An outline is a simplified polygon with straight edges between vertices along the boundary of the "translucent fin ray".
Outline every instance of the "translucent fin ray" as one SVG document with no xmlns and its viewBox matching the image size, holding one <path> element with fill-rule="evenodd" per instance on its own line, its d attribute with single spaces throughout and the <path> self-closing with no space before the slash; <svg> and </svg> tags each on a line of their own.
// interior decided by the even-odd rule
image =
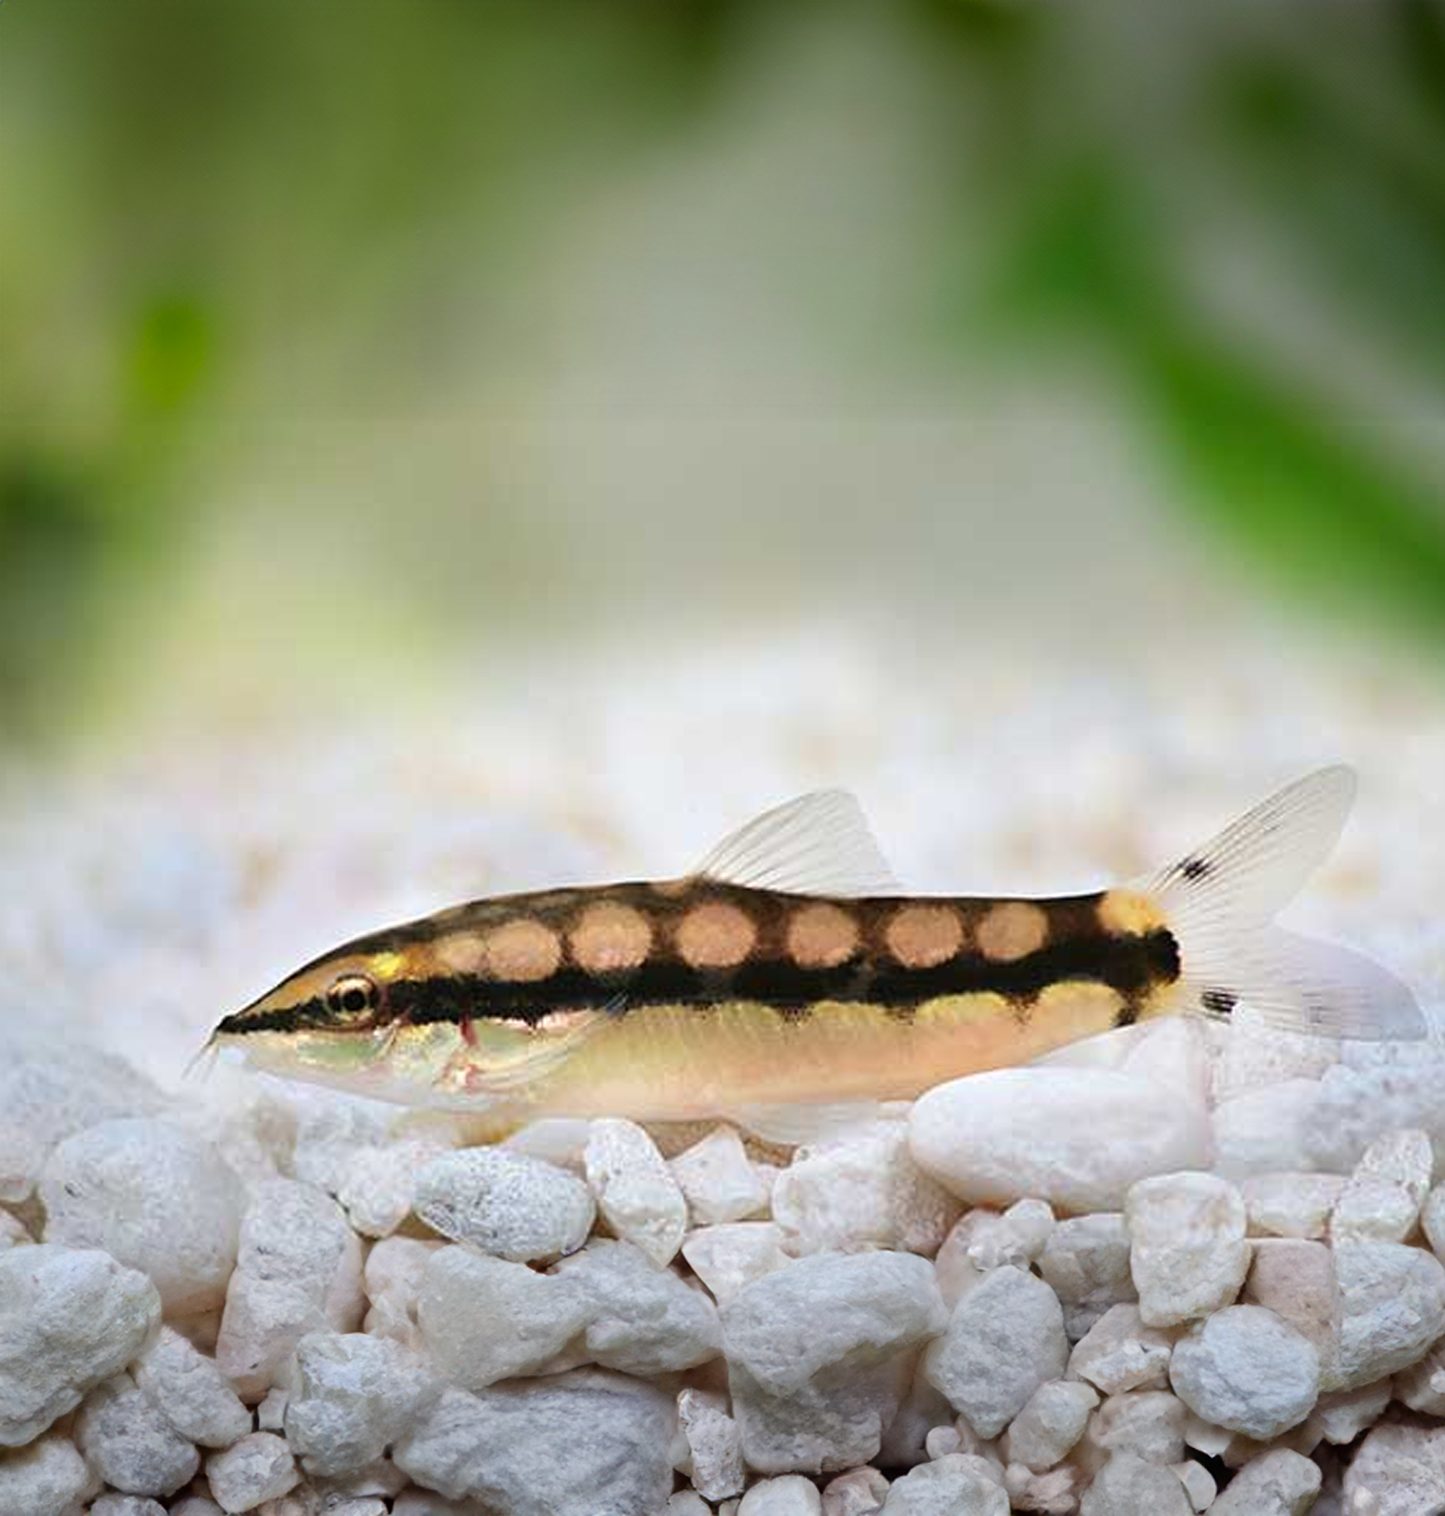
<svg viewBox="0 0 1445 1516">
<path fill-rule="evenodd" d="M 1182 991 L 1205 1015 L 1227 1016 L 1240 1000 L 1280 1029 L 1333 1038 L 1409 1040 L 1426 1035 L 1426 1025 L 1410 991 L 1399 979 L 1361 955 L 1340 946 L 1293 935 L 1271 925 L 1273 918 L 1328 855 L 1341 832 L 1356 791 L 1352 770 L 1340 765 L 1318 771 L 1276 792 L 1212 839 L 1143 885 L 1160 905 L 1180 947 Z"/>
<path fill-rule="evenodd" d="M 872 834 L 858 801 L 849 792 L 834 789 L 809 793 L 762 813 L 725 838 L 704 858 L 695 871 L 699 876 L 740 886 L 789 893 L 848 898 L 899 893 L 899 885 Z"/>
</svg>

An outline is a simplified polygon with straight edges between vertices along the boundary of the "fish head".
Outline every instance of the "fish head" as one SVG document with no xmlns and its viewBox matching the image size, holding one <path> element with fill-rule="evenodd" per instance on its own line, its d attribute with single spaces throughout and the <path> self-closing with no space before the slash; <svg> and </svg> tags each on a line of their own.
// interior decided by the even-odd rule
<svg viewBox="0 0 1445 1516">
<path fill-rule="evenodd" d="M 387 1056 L 398 1017 L 391 1003 L 391 987 L 405 971 L 404 956 L 379 939 L 360 939 L 305 965 L 248 1005 L 218 1022 L 208 1045 L 218 1048 L 239 1047 L 254 1066 L 272 1072 L 327 1082 L 352 1079 L 379 1065 Z"/>
</svg>

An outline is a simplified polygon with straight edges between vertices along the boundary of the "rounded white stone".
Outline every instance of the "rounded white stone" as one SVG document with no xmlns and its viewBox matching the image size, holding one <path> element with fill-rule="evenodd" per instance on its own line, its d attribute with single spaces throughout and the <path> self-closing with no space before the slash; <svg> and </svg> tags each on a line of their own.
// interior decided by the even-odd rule
<svg viewBox="0 0 1445 1516">
<path fill-rule="evenodd" d="M 53 1148 L 62 1141 L 90 1126 L 122 1118 L 159 1115 L 167 1102 L 155 1085 L 119 1057 L 97 1051 L 70 1037 L 60 1047 L 7 1035 L 0 1056 L 0 1202 L 19 1203 L 30 1195 Z"/>
<path fill-rule="evenodd" d="M 1303 1172 L 1283 1172 L 1254 1175 L 1242 1180 L 1239 1187 L 1245 1201 L 1249 1234 L 1315 1240 L 1325 1237 L 1331 1212 L 1348 1181 L 1341 1175 Z"/>
<path fill-rule="evenodd" d="M 75 1439 L 90 1466 L 107 1484 L 124 1493 L 148 1496 L 170 1496 L 193 1478 L 200 1465 L 200 1456 L 194 1444 L 178 1435 L 151 1400 L 135 1384 L 129 1374 L 119 1374 L 97 1386 L 83 1403 L 75 1424 Z"/>
<path fill-rule="evenodd" d="M 207 1448 L 227 1447 L 252 1430 L 252 1417 L 212 1359 L 200 1353 L 186 1338 L 166 1327 L 133 1365 L 132 1371 L 136 1384 L 180 1437 Z"/>
<path fill-rule="evenodd" d="M 1169 1378 L 1177 1395 L 1198 1415 L 1213 1424 L 1264 1442 L 1303 1422 L 1316 1402 L 1320 1386 L 1319 1358 L 1312 1343 L 1273 1312 L 1259 1306 L 1241 1305 L 1220 1310 L 1184 1337 L 1174 1348 Z"/>
<path fill-rule="evenodd" d="M 930 1346 L 923 1361 L 926 1377 L 984 1440 L 996 1437 L 1045 1381 L 1062 1377 L 1067 1364 L 1068 1346 L 1060 1303 L 1048 1285 L 1030 1273 L 1007 1267 L 992 1271 L 954 1306 L 945 1334 Z"/>
<path fill-rule="evenodd" d="M 588 1185 L 604 1218 L 617 1237 L 634 1243 L 658 1264 L 669 1263 L 681 1246 L 687 1223 L 687 1205 L 682 1193 L 651 1137 L 638 1124 L 624 1119 L 606 1118 L 592 1121 L 584 1157 Z"/>
<path fill-rule="evenodd" d="M 1115 1452 L 1125 1452 L 1160 1466 L 1171 1465 L 1183 1459 L 1185 1449 L 1184 1430 L 1188 1414 L 1186 1407 L 1176 1396 L 1166 1391 L 1143 1390 L 1109 1396 L 1091 1416 L 1082 1442 L 1075 1454 L 1075 1461 L 1095 1471 Z"/>
<path fill-rule="evenodd" d="M 699 1494 L 712 1502 L 742 1494 L 746 1481 L 739 1428 L 728 1410 L 725 1395 L 687 1387 L 679 1393 L 677 1405 L 679 1429 L 686 1443 L 693 1485 Z"/>
<path fill-rule="evenodd" d="M 1146 1080 L 1107 1071 L 1033 1067 L 999 1070 L 958 1079 L 929 1091 L 913 1106 L 909 1135 L 915 1161 L 957 1197 L 973 1204 L 1006 1203 L 1031 1195 L 1072 1211 L 1119 1210 L 1130 1185 L 1147 1176 L 1204 1164 L 1208 1155 L 1208 1122 L 1204 1111 Z"/>
<path fill-rule="evenodd" d="M 452 1245 L 432 1254 L 424 1271 L 417 1303 L 417 1318 L 426 1357 L 442 1376 L 461 1387 L 479 1389 L 504 1379 L 537 1372 L 584 1330 L 592 1316 L 592 1303 L 584 1290 L 572 1280 L 540 1274 L 525 1266 Z"/>
<path fill-rule="evenodd" d="M 301 1337 L 310 1331 L 353 1331 L 363 1314 L 361 1244 L 336 1202 L 311 1184 L 279 1179 L 259 1186 L 243 1219 L 236 1269 L 230 1280 L 216 1350 L 216 1363 L 246 1400 L 260 1400 L 273 1384 Z"/>
<path fill-rule="evenodd" d="M 1167 1384 L 1169 1363 L 1174 1339 L 1162 1329 L 1145 1326 L 1136 1304 L 1122 1303 L 1110 1308 L 1075 1346 L 1069 1360 L 1068 1373 L 1091 1384 L 1108 1396 L 1143 1388 L 1161 1388 Z"/>
<path fill-rule="evenodd" d="M 935 1461 L 919 1465 L 891 1484 L 882 1507 L 882 1516 L 1009 1516 L 1010 1501 L 1000 1479 L 995 1478 L 989 1465 L 971 1455 L 949 1454 Z"/>
<path fill-rule="evenodd" d="M 109 1493 L 96 1500 L 89 1508 L 89 1516 L 166 1516 L 166 1509 L 159 1502 L 148 1497 Z"/>
<path fill-rule="evenodd" d="M 1131 1240 L 1131 1272 L 1138 1291 L 1142 1320 L 1150 1326 L 1170 1326 L 1218 1309 L 1235 1299 L 1247 1272 L 1251 1255 L 1243 1201 L 1236 1188 L 1221 1179 L 1204 1173 L 1180 1172 L 1142 1180 L 1131 1188 L 1124 1211 Z"/>
<path fill-rule="evenodd" d="M 1383 1424 L 1369 1431 L 1344 1473 L 1342 1510 L 1349 1516 L 1416 1516 L 1421 1513 L 1445 1510 L 1445 1429 Z"/>
<path fill-rule="evenodd" d="M 1130 1267 L 1130 1239 L 1122 1213 L 1101 1213 L 1062 1220 L 1052 1229 L 1039 1260 L 1040 1273 L 1058 1295 L 1065 1312 L 1066 1329 L 1071 1340 L 1080 1340 L 1113 1305 L 1138 1301 Z"/>
<path fill-rule="evenodd" d="M 876 1468 L 865 1465 L 838 1475 L 827 1483 L 822 1489 L 822 1516 L 873 1516 L 881 1508 L 889 1488 L 889 1480 Z"/>
<path fill-rule="evenodd" d="M 213 1145 L 163 1120 L 122 1119 L 91 1127 L 60 1143 L 45 1164 L 38 1187 L 47 1213 L 46 1240 L 71 1247 L 103 1249 L 120 1262 L 148 1274 L 155 1283 L 167 1317 L 186 1318 L 219 1308 L 236 1259 L 244 1192 L 241 1183 Z"/>
<path fill-rule="evenodd" d="M 252 1510 L 266 1502 L 278 1499 L 297 1486 L 301 1477 L 289 1448 L 283 1439 L 270 1433 L 258 1432 L 247 1436 L 225 1451 L 212 1454 L 206 1462 L 206 1475 L 212 1494 L 228 1516 Z"/>
<path fill-rule="evenodd" d="M 1331 1388 L 1349 1389 L 1367 1385 L 1418 1362 L 1445 1332 L 1445 1269 L 1433 1254 L 1417 1247 L 1391 1243 L 1342 1242 L 1332 1252 L 1338 1291 L 1336 1314 L 1337 1359 Z"/>
<path fill-rule="evenodd" d="M 137 1355 L 160 1326 L 161 1305 L 155 1287 L 144 1274 L 125 1268 L 103 1252 L 38 1245 L 0 1253 L 0 1446 L 19 1446 L 31 1441 L 60 1416 L 75 1408 L 89 1389 L 118 1372 Z"/>
<path fill-rule="evenodd" d="M 707 1293 L 691 1286 L 670 1268 L 658 1266 L 632 1244 L 598 1239 L 582 1252 L 560 1262 L 553 1273 L 579 1286 L 589 1306 L 584 1341 L 589 1358 L 603 1366 L 644 1377 L 689 1369 L 718 1356 L 721 1332 L 717 1310 Z"/>
<path fill-rule="evenodd" d="M 1041 1385 L 1006 1429 L 1009 1462 L 1020 1463 L 1035 1471 L 1045 1471 L 1062 1461 L 1082 1436 L 1090 1415 L 1099 1403 L 1099 1396 L 1090 1385 L 1076 1381 L 1052 1380 Z"/>
<path fill-rule="evenodd" d="M 723 1125 L 671 1160 L 669 1168 L 687 1202 L 691 1222 L 696 1227 L 739 1221 L 757 1214 L 766 1206 L 768 1196 L 736 1130 Z"/>
<path fill-rule="evenodd" d="M 907 1127 L 903 1122 L 880 1122 L 825 1144 L 797 1150 L 791 1165 L 779 1174 L 770 1200 L 774 1221 L 782 1228 L 784 1250 L 795 1255 L 883 1248 L 933 1255 L 959 1214 L 959 1204 L 941 1185 L 920 1170 L 910 1154 Z"/>
<path fill-rule="evenodd" d="M 78 1500 L 95 1487 L 92 1474 L 80 1454 L 68 1439 L 52 1435 L 43 1437 L 23 1448 L 0 1457 L 0 1511 L 7 1516 L 72 1516 Z"/>
<path fill-rule="evenodd" d="M 738 1516 L 821 1516 L 821 1497 L 816 1485 L 810 1480 L 798 1475 L 783 1475 L 778 1477 L 762 1480 L 755 1484 L 744 1494 L 738 1507 Z"/>
<path fill-rule="evenodd" d="M 1121 1451 L 1113 1454 L 1084 1493 L 1079 1508 L 1080 1516 L 1193 1516 L 1193 1509 L 1183 1484 L 1170 1468 L 1150 1463 L 1130 1453 Z"/>
<path fill-rule="evenodd" d="M 420 1348 L 421 1338 L 415 1315 L 416 1303 L 426 1265 L 432 1254 L 446 1245 L 440 1241 L 390 1236 L 377 1242 L 367 1255 L 364 1273 L 364 1289 L 370 1305 L 363 1327 L 370 1334 L 394 1339 L 413 1349 Z"/>
<path fill-rule="evenodd" d="M 724 1306 L 749 1284 L 790 1263 L 790 1257 L 781 1250 L 782 1230 L 772 1222 L 757 1221 L 732 1223 L 700 1229 L 687 1235 L 681 1249 L 684 1259 L 711 1292 L 719 1306 Z"/>
<path fill-rule="evenodd" d="M 417 1415 L 441 1390 L 422 1362 L 397 1343 L 360 1334 L 317 1333 L 303 1337 L 296 1347 L 296 1383 L 286 1405 L 284 1425 L 287 1443 L 310 1475 L 328 1477 L 352 1474 L 381 1458 L 387 1448 L 409 1432 Z"/>
<path fill-rule="evenodd" d="M 586 1185 L 569 1172 L 537 1159 L 503 1149 L 486 1147 L 447 1152 L 429 1161 L 417 1177 L 414 1209 L 419 1217 L 441 1235 L 453 1241 L 469 1243 L 484 1252 L 514 1262 L 549 1261 L 575 1251 L 586 1241 L 597 1211 Z"/>
<path fill-rule="evenodd" d="M 1235 1181 L 1251 1175 L 1296 1169 L 1307 1170 L 1316 1166 L 1311 1157 L 1309 1134 L 1319 1101 L 1321 1085 L 1312 1079 L 1291 1079 L 1226 1100 L 1213 1108 L 1214 1168 Z"/>
</svg>

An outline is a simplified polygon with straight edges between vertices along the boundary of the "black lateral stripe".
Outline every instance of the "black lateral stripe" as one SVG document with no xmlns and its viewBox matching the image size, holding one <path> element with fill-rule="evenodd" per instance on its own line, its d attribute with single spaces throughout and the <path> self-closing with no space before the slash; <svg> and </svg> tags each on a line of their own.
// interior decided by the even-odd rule
<svg viewBox="0 0 1445 1516">
<path fill-rule="evenodd" d="M 1066 939 L 1013 962 L 1000 963 L 971 952 L 930 968 L 907 969 L 872 958 L 828 969 L 808 969 L 783 959 L 752 960 L 731 971 L 699 971 L 678 960 L 650 961 L 631 973 L 600 978 L 567 966 L 544 980 L 527 983 L 498 982 L 481 976 L 451 975 L 392 983 L 387 996 L 390 1013 L 416 1024 L 486 1018 L 516 1020 L 532 1025 L 559 1009 L 607 1008 L 622 999 L 630 1009 L 652 1004 L 694 1004 L 702 1007 L 732 1000 L 756 1001 L 789 1012 L 821 1000 L 872 1001 L 906 1010 L 938 997 L 990 992 L 1024 1002 L 1061 980 L 1102 983 L 1128 1000 L 1179 977 L 1179 953 L 1173 935 L 1162 929 L 1135 938 L 1105 935 Z"/>
</svg>

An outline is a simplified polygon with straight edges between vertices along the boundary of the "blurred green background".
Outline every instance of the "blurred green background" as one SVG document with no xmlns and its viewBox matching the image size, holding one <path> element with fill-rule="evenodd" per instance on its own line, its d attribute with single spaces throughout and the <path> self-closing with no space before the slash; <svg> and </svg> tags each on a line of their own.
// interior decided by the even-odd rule
<svg viewBox="0 0 1445 1516">
<path fill-rule="evenodd" d="M 772 3 L 755 0 L 5 0 L 0 7 L 0 710 L 10 743 L 105 732 L 168 700 L 242 720 L 301 701 L 375 702 L 540 650 L 678 645 L 832 616 L 1027 640 L 1086 624 L 1098 639 L 1278 603 L 1315 625 L 1440 657 L 1445 642 L 1445 6 L 1414 0 L 1023 5 L 1016 0 Z"/>
</svg>

